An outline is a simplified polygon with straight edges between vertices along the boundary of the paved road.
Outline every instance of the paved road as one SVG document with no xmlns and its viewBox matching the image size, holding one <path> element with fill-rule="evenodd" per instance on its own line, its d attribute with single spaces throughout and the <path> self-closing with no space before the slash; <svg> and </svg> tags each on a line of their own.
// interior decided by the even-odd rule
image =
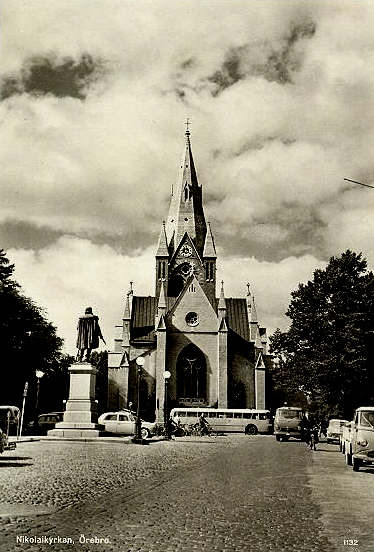
<svg viewBox="0 0 374 552">
<path fill-rule="evenodd" d="M 0 488 L 6 488 L 10 515 L 4 516 L 0 531 L 0 552 L 62 550 L 144 552 L 231 551 L 242 552 L 279 551 L 338 552 L 349 549 L 343 538 L 359 540 L 356 552 L 374 551 L 374 543 L 370 534 L 374 515 L 374 473 L 355 473 L 345 467 L 343 458 L 334 446 L 321 444 L 320 450 L 314 453 L 298 442 L 278 443 L 272 437 L 260 436 L 247 438 L 243 435 L 233 435 L 228 437 L 184 439 L 171 442 L 157 442 L 145 447 L 117 444 L 65 444 L 63 449 L 51 443 L 20 444 L 16 456 L 8 452 L 10 467 L 3 456 L 0 462 Z M 71 539 L 75 543 L 34 544 L 26 541 L 31 538 Z M 82 535 L 86 538 L 102 542 L 83 543 Z M 19 486 L 16 478 L 20 470 L 24 470 Z M 12 472 L 14 498 L 9 481 Z M 16 463 L 29 464 L 21 468 L 15 468 Z M 17 544 L 16 536 L 25 538 Z M 69 485 L 62 484 L 66 476 Z"/>
</svg>

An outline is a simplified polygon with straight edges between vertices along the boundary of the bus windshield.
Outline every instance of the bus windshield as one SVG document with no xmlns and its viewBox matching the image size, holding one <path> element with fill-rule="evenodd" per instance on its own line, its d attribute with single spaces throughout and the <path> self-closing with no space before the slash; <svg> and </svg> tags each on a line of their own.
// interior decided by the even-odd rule
<svg viewBox="0 0 374 552">
<path fill-rule="evenodd" d="M 279 416 L 280 416 L 284 418 L 301 418 L 302 416 L 302 411 L 301 411 L 297 409 L 291 409 L 283 410 L 285 409 L 280 409 L 278 410 Z"/>
</svg>

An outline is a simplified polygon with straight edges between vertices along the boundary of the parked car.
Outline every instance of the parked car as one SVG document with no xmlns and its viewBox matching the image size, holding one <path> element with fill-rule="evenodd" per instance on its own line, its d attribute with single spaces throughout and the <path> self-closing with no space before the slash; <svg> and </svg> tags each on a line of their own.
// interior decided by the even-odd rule
<svg viewBox="0 0 374 552">
<path fill-rule="evenodd" d="M 337 419 L 331 419 L 327 428 L 326 437 L 326 439 L 327 443 L 331 443 L 336 442 L 337 444 L 340 440 L 340 436 L 342 435 L 342 429 L 344 425 L 348 422 L 347 420 Z"/>
<path fill-rule="evenodd" d="M 14 450 L 16 447 L 16 442 L 14 441 L 9 441 L 8 437 L 9 436 L 0 429 L 0 454 L 4 452 L 6 450 Z"/>
<path fill-rule="evenodd" d="M 105 426 L 105 432 L 124 435 L 134 435 L 136 427 L 136 419 L 130 410 L 123 410 L 116 412 L 107 412 L 98 417 L 98 423 Z M 148 422 L 141 420 L 141 433 L 143 439 L 151 437 L 154 433 L 155 423 Z"/>
<path fill-rule="evenodd" d="M 359 471 L 360 467 L 366 465 L 374 465 L 374 407 L 359 407 L 355 412 L 354 419 L 351 424 L 350 441 L 345 444 L 346 448 L 345 455 L 347 465 L 352 465 L 354 471 Z"/>
<path fill-rule="evenodd" d="M 56 423 L 63 420 L 63 412 L 49 412 L 51 413 L 40 414 L 38 417 L 37 424 L 33 421 L 28 424 L 27 429 L 27 433 L 36 434 L 45 434 L 49 430 L 54 428 Z"/>
<path fill-rule="evenodd" d="M 347 422 L 343 424 L 342 428 L 342 432 L 340 438 L 340 450 L 344 455 L 346 448 L 346 444 L 350 442 L 350 440 L 351 426 L 352 422 Z"/>
</svg>

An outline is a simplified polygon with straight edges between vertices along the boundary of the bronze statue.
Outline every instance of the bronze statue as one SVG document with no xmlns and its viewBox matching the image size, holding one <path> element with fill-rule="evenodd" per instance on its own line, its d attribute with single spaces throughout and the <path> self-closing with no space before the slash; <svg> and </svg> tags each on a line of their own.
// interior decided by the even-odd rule
<svg viewBox="0 0 374 552">
<path fill-rule="evenodd" d="M 85 310 L 85 315 L 79 318 L 77 329 L 78 333 L 77 340 L 77 344 L 78 352 L 76 360 L 79 362 L 89 362 L 92 349 L 99 348 L 99 338 L 106 344 L 101 332 L 101 330 L 98 322 L 99 318 L 92 313 L 92 307 L 87 307 Z M 84 351 L 86 351 L 86 355 L 84 355 Z"/>
</svg>

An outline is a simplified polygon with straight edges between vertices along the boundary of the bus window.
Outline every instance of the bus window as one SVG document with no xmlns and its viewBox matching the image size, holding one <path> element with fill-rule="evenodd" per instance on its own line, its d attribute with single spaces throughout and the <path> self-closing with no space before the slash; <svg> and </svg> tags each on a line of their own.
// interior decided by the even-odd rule
<svg viewBox="0 0 374 552">
<path fill-rule="evenodd" d="M 242 413 L 234 413 L 234 418 L 242 418 Z"/>
<path fill-rule="evenodd" d="M 226 417 L 225 413 L 221 412 L 217 412 L 217 418 L 218 418 L 222 419 Z"/>
<path fill-rule="evenodd" d="M 217 416 L 218 415 L 214 412 L 208 412 L 207 415 L 209 418 L 216 418 Z"/>
<path fill-rule="evenodd" d="M 194 412 L 190 412 L 190 411 L 186 413 L 187 415 L 187 417 L 197 417 L 198 413 Z"/>
<path fill-rule="evenodd" d="M 243 418 L 246 419 L 251 419 L 252 415 L 251 413 L 246 412 L 244 413 L 243 414 Z"/>
</svg>

